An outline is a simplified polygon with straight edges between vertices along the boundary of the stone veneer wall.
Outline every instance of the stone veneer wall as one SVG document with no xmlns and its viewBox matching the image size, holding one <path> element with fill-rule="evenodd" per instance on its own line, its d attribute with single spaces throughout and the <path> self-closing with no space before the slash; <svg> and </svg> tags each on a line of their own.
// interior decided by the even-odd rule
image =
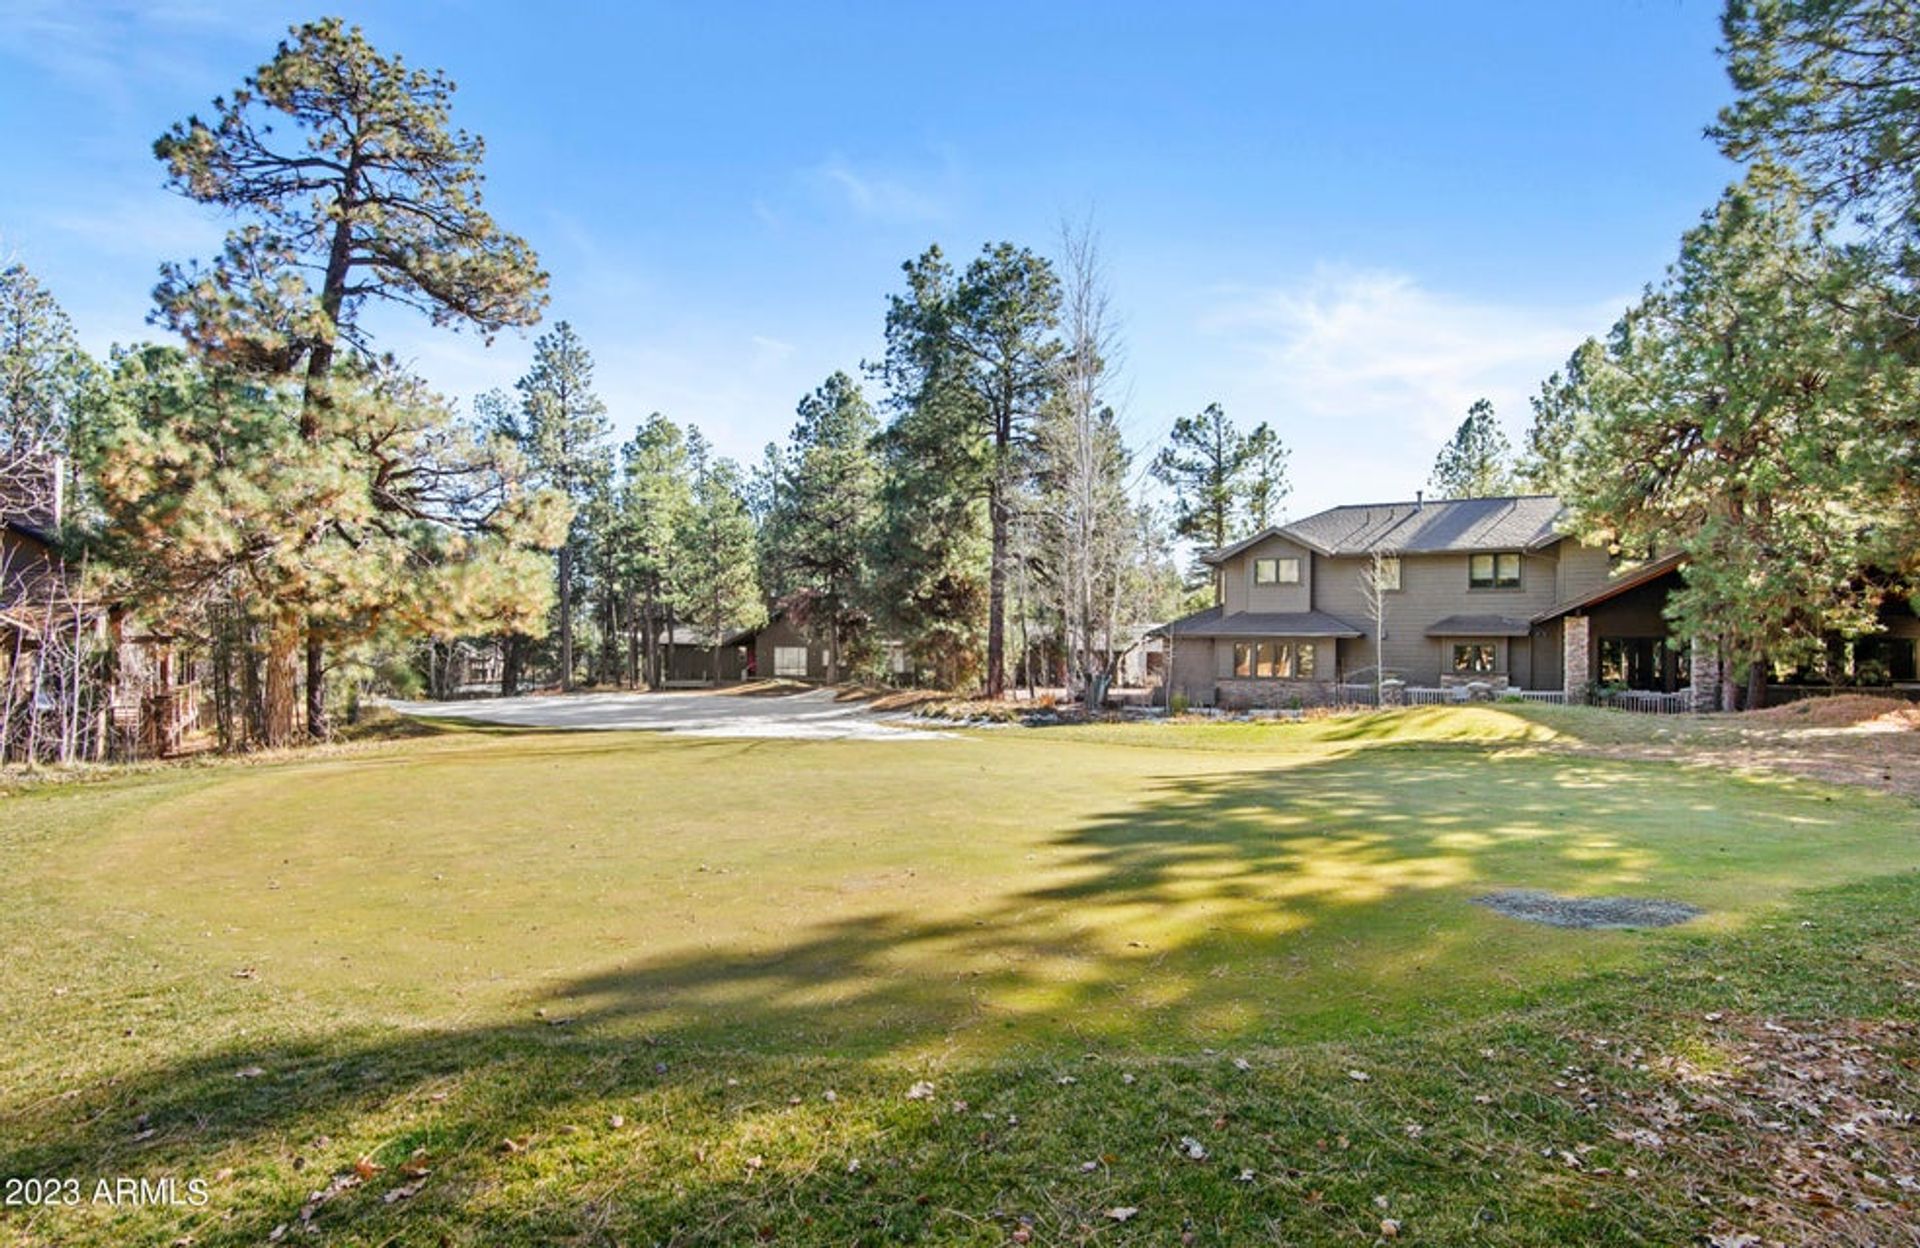
<svg viewBox="0 0 1920 1248">
<path fill-rule="evenodd" d="M 1563 690 L 1568 704 L 1581 704 L 1588 699 L 1593 676 L 1590 665 L 1590 617 L 1583 615 L 1567 615 L 1563 622 Z"/>
<path fill-rule="evenodd" d="M 1696 637 L 1691 640 L 1689 658 L 1690 694 L 1689 709 L 1695 713 L 1718 711 L 1721 675 L 1718 640 L 1706 637 Z"/>
<path fill-rule="evenodd" d="M 1223 710 L 1258 708 L 1281 708 L 1329 705 L 1337 700 L 1332 682 L 1307 680 L 1223 678 L 1218 681 L 1216 691 L 1216 705 Z"/>
</svg>

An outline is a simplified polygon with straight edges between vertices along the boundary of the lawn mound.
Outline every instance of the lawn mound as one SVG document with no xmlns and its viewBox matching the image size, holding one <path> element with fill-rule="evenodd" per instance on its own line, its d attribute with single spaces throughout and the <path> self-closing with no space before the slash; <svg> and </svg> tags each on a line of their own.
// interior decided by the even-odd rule
<svg viewBox="0 0 1920 1248">
<path fill-rule="evenodd" d="M 1559 927 L 1590 929 L 1617 929 L 1671 926 L 1684 923 L 1705 913 L 1700 908 L 1671 900 L 1623 897 L 1584 897 L 1566 896 L 1542 890 L 1515 889 L 1498 891 L 1475 898 L 1476 903 L 1512 918 Z"/>
<path fill-rule="evenodd" d="M 1751 719 L 1777 725 L 1833 728 L 1869 725 L 1920 731 L 1920 706 L 1903 699 L 1857 694 L 1845 694 L 1804 699 L 1753 713 Z"/>
</svg>

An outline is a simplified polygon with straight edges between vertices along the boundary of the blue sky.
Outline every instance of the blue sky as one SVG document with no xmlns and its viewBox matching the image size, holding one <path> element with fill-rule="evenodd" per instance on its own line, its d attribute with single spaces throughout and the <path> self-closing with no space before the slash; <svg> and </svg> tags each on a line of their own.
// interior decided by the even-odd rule
<svg viewBox="0 0 1920 1248">
<path fill-rule="evenodd" d="M 830 372 L 879 355 L 885 296 L 899 286 L 899 264 L 935 240 L 958 259 L 1001 237 L 1048 249 L 1066 217 L 1095 219 L 1127 348 L 1116 396 L 1142 462 L 1177 415 L 1219 400 L 1242 425 L 1270 420 L 1295 447 L 1293 515 L 1338 502 L 1408 496 L 1423 484 L 1435 450 L 1475 397 L 1489 395 L 1517 441 L 1527 395 L 1585 334 L 1598 333 L 1671 258 L 1679 235 L 1737 173 L 1701 134 L 1729 93 L 1716 53 L 1718 6 L 1701 0 L 1631 0 L 1603 5 L 961 4 L 707 4 L 341 3 L 329 9 L 167 0 L 146 5 L 0 0 L 0 130 L 9 135 L 0 186 L 0 255 L 26 261 L 63 301 L 92 349 L 159 333 L 143 322 L 159 262 L 212 254 L 227 223 L 165 191 L 150 141 L 264 61 L 287 24 L 332 11 L 364 26 L 375 44 L 456 78 L 455 120 L 488 140 L 488 201 L 499 221 L 533 241 L 553 277 L 550 319 L 571 319 L 597 355 L 602 390 L 622 430 L 656 410 L 702 425 L 725 452 L 750 460 L 791 425 L 795 400 Z M 450 395 L 466 399 L 525 370 L 531 336 L 481 341 L 396 318 L 383 340 Z"/>
</svg>

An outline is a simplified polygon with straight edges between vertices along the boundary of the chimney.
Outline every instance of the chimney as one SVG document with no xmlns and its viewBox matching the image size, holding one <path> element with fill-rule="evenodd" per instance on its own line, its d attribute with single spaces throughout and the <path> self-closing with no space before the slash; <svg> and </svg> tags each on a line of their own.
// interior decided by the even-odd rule
<svg viewBox="0 0 1920 1248">
<path fill-rule="evenodd" d="M 1424 489 L 1416 490 L 1415 510 L 1419 510 L 1423 509 L 1424 501 Z"/>
</svg>

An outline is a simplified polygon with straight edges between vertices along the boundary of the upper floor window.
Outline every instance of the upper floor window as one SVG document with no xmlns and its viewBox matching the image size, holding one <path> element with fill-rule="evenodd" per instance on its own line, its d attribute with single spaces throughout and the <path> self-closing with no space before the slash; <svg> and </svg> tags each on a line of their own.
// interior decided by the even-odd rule
<svg viewBox="0 0 1920 1248">
<path fill-rule="evenodd" d="M 1518 588 L 1521 584 L 1521 556 L 1516 553 L 1474 554 L 1469 557 L 1469 588 Z"/>
<path fill-rule="evenodd" d="M 1298 584 L 1300 580 L 1300 560 L 1296 558 L 1257 558 L 1254 562 L 1254 584 L 1259 585 L 1284 584 Z"/>
<path fill-rule="evenodd" d="M 1397 591 L 1401 589 L 1401 562 L 1398 556 L 1387 556 L 1380 560 L 1378 566 L 1379 589 L 1389 591 Z"/>
</svg>

